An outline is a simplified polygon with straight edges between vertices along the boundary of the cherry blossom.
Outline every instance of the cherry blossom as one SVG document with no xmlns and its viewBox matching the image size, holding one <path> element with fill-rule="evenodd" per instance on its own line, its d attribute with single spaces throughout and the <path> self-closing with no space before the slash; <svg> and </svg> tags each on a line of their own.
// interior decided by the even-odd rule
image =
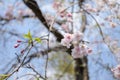
<svg viewBox="0 0 120 80">
<path fill-rule="evenodd" d="M 69 32 L 69 28 L 67 24 L 62 24 L 61 27 L 67 32 Z"/>
<path fill-rule="evenodd" d="M 73 35 L 73 41 L 79 41 L 83 39 L 83 34 L 80 32 L 75 32 Z"/>
<path fill-rule="evenodd" d="M 71 42 L 73 39 L 73 35 L 68 33 L 67 32 L 64 36 L 64 37 L 61 41 L 61 43 L 62 45 L 68 47 L 66 48 L 70 48 L 71 44 Z"/>
<path fill-rule="evenodd" d="M 68 47 L 66 48 L 70 48 L 71 44 L 65 39 L 62 39 L 61 43 L 62 45 Z"/>
<path fill-rule="evenodd" d="M 11 19 L 13 18 L 13 13 L 14 7 L 11 5 L 7 6 L 10 8 L 6 11 L 5 15 L 6 19 L 10 20 Z"/>
<path fill-rule="evenodd" d="M 53 4 L 53 8 L 58 9 L 61 5 L 61 3 L 59 2 L 54 2 Z"/>
<path fill-rule="evenodd" d="M 120 79 L 120 65 L 118 65 L 110 71 L 114 72 L 113 73 L 115 78 Z"/>
<path fill-rule="evenodd" d="M 70 43 L 73 39 L 73 35 L 69 33 L 67 33 L 64 35 L 64 39 L 68 41 Z"/>
<path fill-rule="evenodd" d="M 83 34 L 81 32 L 77 32 L 73 34 L 67 33 L 65 34 L 63 40 L 62 38 L 61 43 L 62 45 L 68 47 L 66 48 L 70 48 L 70 46 L 74 46 L 74 48 L 72 50 L 72 54 L 73 58 L 82 58 L 82 57 L 87 55 L 93 51 L 89 48 L 89 47 L 82 43 L 79 42 L 83 39 Z"/>
<path fill-rule="evenodd" d="M 80 46 L 75 46 L 72 50 L 72 57 L 75 58 L 82 58 L 83 56 L 82 52 L 81 54 L 81 50 Z"/>
<path fill-rule="evenodd" d="M 72 14 L 71 13 L 67 13 L 68 18 L 69 17 L 72 17 Z"/>
<path fill-rule="evenodd" d="M 74 46 L 74 48 L 72 50 L 72 56 L 74 59 L 78 58 L 82 58 L 82 57 L 87 55 L 93 51 L 89 48 L 87 48 L 89 47 L 83 44 L 79 44 L 78 46 Z"/>
</svg>

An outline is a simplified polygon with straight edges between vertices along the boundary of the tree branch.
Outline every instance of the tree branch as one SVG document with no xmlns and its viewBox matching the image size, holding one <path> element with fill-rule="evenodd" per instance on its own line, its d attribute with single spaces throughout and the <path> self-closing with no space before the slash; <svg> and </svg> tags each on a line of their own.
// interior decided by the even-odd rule
<svg viewBox="0 0 120 80">
<path fill-rule="evenodd" d="M 23 1 L 26 5 L 27 6 L 29 7 L 38 18 L 44 25 L 48 30 L 49 30 L 50 27 L 47 23 L 40 9 L 39 8 L 39 7 L 36 1 L 34 0 L 23 0 Z M 57 41 L 59 41 L 60 42 L 63 37 L 63 35 L 58 32 L 54 27 L 53 30 L 50 31 L 51 32 L 54 34 L 57 39 Z"/>
</svg>

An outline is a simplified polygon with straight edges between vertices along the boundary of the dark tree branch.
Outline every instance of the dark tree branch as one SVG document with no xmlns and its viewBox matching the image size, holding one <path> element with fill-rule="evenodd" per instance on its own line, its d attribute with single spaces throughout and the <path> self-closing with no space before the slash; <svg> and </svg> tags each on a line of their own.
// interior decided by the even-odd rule
<svg viewBox="0 0 120 80">
<path fill-rule="evenodd" d="M 23 1 L 26 5 L 27 6 L 29 7 L 38 18 L 44 25 L 49 31 L 50 26 L 47 24 L 47 23 L 38 5 L 36 1 L 34 0 L 23 0 Z M 58 32 L 54 27 L 53 30 L 50 31 L 55 35 L 55 37 L 58 39 L 56 40 L 60 42 L 63 37 L 63 35 Z"/>
<path fill-rule="evenodd" d="M 88 80 L 89 79 L 88 76 L 88 70 L 87 61 L 87 57 L 82 58 L 84 59 L 75 59 L 76 66 L 75 69 L 76 75 L 75 73 L 76 77 L 76 80 Z M 26 5 L 33 11 L 38 18 L 45 26 L 49 31 L 49 26 L 46 21 L 43 15 L 42 14 L 42 13 L 37 4 L 35 0 L 23 0 Z M 51 31 L 56 37 L 59 42 L 60 42 L 63 37 L 59 32 L 54 29 L 54 30 Z M 83 25 L 82 23 L 82 28 L 81 32 L 83 32 L 84 34 L 85 29 L 86 19 L 84 19 L 83 23 L 82 21 Z M 84 0 L 79 0 L 80 7 L 81 9 L 81 6 Z M 72 46 L 71 48 L 66 51 L 69 52 L 71 55 L 71 49 L 74 47 Z"/>
<path fill-rule="evenodd" d="M 76 59 L 75 60 L 75 69 L 74 67 L 75 71 L 75 80 L 89 80 L 88 72 L 88 68 L 87 63 L 88 63 L 87 58 L 86 56 L 84 57 L 81 59 L 82 58 Z M 80 30 L 83 34 L 84 33 L 86 28 L 85 25 L 86 27 L 86 22 L 87 22 L 86 20 L 86 16 L 84 12 L 82 12 L 82 22 Z M 79 0 L 79 6 L 81 9 L 82 3 L 85 1 L 83 0 Z"/>
<path fill-rule="evenodd" d="M 47 52 L 56 51 L 60 51 L 58 50 L 65 51 L 68 49 L 66 47 L 62 46 L 58 46 L 56 47 L 48 49 L 50 50 L 46 49 L 42 51 L 37 52 L 30 55 L 28 57 L 24 64 L 25 65 L 35 58 L 38 58 L 47 54 L 49 53 Z"/>
</svg>

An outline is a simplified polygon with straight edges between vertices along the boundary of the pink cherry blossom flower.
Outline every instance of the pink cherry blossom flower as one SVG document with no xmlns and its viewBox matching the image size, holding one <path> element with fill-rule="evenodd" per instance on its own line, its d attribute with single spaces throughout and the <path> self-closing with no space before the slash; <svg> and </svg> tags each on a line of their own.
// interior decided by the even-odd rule
<svg viewBox="0 0 120 80">
<path fill-rule="evenodd" d="M 115 78 L 120 79 L 120 65 L 117 65 L 116 67 L 111 70 L 112 71 Z"/>
<path fill-rule="evenodd" d="M 59 2 L 54 2 L 53 4 L 53 8 L 58 9 L 61 5 L 61 3 Z"/>
<path fill-rule="evenodd" d="M 92 49 L 88 48 L 88 53 L 91 53 L 92 51 Z"/>
<path fill-rule="evenodd" d="M 65 17 L 67 13 L 65 12 L 67 11 L 61 10 L 62 11 L 58 12 L 59 14 L 58 15 L 62 16 L 60 17 Z"/>
<path fill-rule="evenodd" d="M 75 46 L 72 50 L 72 56 L 74 59 L 78 58 L 82 58 L 84 56 L 81 52 L 81 50 L 80 46 Z"/>
<path fill-rule="evenodd" d="M 5 14 L 5 17 L 9 20 L 13 18 L 13 13 L 14 7 L 11 5 L 7 6 L 9 7 Z"/>
<path fill-rule="evenodd" d="M 83 44 L 78 44 L 80 45 L 74 46 L 74 48 L 72 50 L 72 54 L 73 58 L 82 58 L 82 57 L 87 55 L 93 51 L 89 48 L 87 48 L 89 47 Z"/>
<path fill-rule="evenodd" d="M 68 18 L 69 17 L 72 17 L 72 14 L 71 13 L 67 13 Z"/>
<path fill-rule="evenodd" d="M 61 40 L 61 43 L 62 45 L 68 47 L 66 48 L 70 48 L 71 44 L 71 42 L 73 38 L 72 34 L 67 33 L 63 36 L 65 37 Z"/>
<path fill-rule="evenodd" d="M 72 18 L 67 18 L 67 21 L 72 23 L 73 22 Z"/>
<path fill-rule="evenodd" d="M 64 39 L 68 41 L 70 43 L 73 39 L 73 35 L 68 33 L 67 32 L 64 36 Z"/>
<path fill-rule="evenodd" d="M 69 28 L 67 24 L 62 24 L 61 26 L 67 33 L 69 30 Z"/>
<path fill-rule="evenodd" d="M 83 39 L 83 34 L 81 32 L 77 32 L 73 34 L 73 41 L 79 41 Z"/>
<path fill-rule="evenodd" d="M 68 47 L 66 48 L 70 48 L 71 45 L 70 42 L 65 39 L 62 39 L 61 42 L 62 45 Z"/>
<path fill-rule="evenodd" d="M 21 40 L 17 40 L 17 43 L 21 43 L 22 41 Z"/>
</svg>

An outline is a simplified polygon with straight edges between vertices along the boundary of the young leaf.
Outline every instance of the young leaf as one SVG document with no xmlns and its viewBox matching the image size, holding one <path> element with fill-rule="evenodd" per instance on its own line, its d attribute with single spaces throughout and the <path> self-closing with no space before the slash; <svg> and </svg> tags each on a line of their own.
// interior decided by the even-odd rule
<svg viewBox="0 0 120 80">
<path fill-rule="evenodd" d="M 41 43 L 41 39 L 39 38 L 34 38 L 34 39 L 36 42 Z"/>
<path fill-rule="evenodd" d="M 25 37 L 23 38 L 29 39 L 29 36 L 26 34 L 22 35 Z"/>
<path fill-rule="evenodd" d="M 26 34 L 24 34 L 24 38 L 28 39 L 32 39 L 32 37 L 29 29 L 29 32 Z"/>
<path fill-rule="evenodd" d="M 30 31 L 29 29 L 28 35 L 31 40 L 32 38 Z"/>
</svg>

